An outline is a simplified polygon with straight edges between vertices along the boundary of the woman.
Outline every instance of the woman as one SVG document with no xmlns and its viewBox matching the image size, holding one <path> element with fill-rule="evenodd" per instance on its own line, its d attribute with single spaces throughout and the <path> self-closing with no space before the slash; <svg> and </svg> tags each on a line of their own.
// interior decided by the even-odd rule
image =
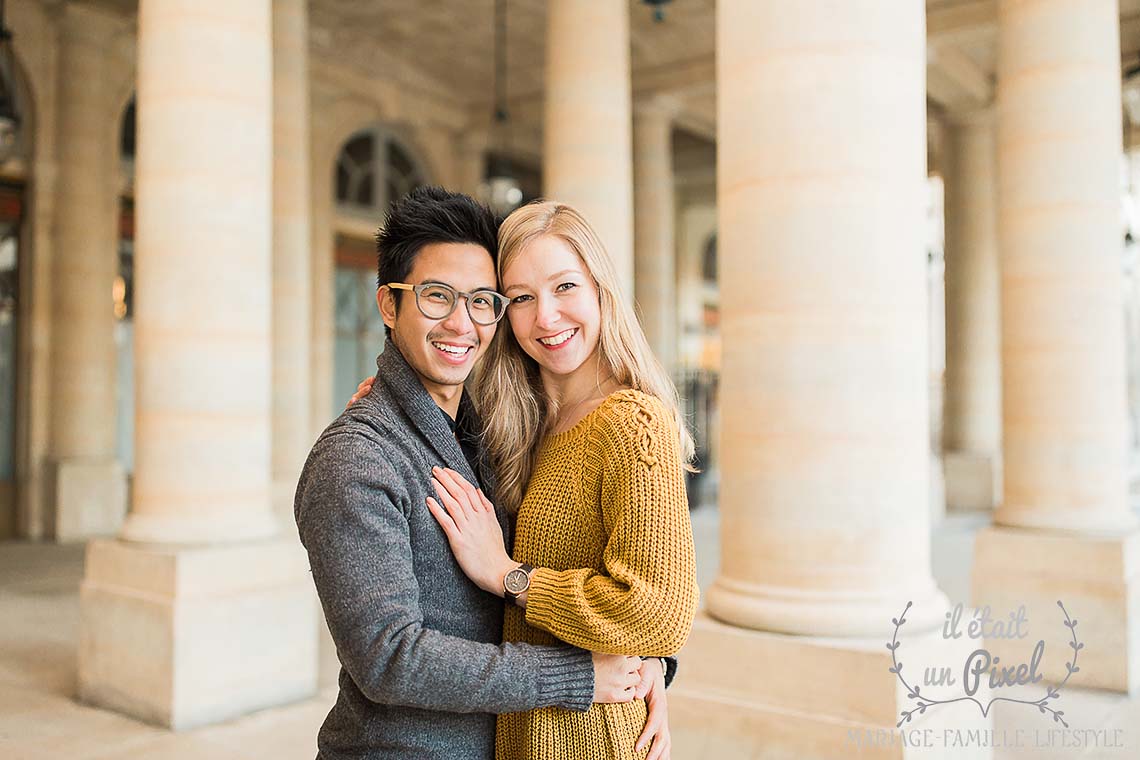
<svg viewBox="0 0 1140 760">
<path fill-rule="evenodd" d="M 693 444 L 683 424 L 674 386 L 652 353 L 631 308 L 622 295 L 614 266 L 595 233 L 575 209 L 557 202 L 536 202 L 514 211 L 500 227 L 498 270 L 501 291 L 511 299 L 507 312 L 511 330 L 498 330 L 474 388 L 485 424 L 484 445 L 498 474 L 497 497 L 516 518 L 513 558 L 507 554 L 492 504 L 455 471 L 437 469 L 432 473 L 439 499 L 428 499 L 428 507 L 440 523 L 464 572 L 482 589 L 508 598 L 503 640 L 546 644 L 561 641 L 593 651 L 657 657 L 675 654 L 687 639 L 697 607 L 693 543 L 684 486 L 684 471 L 692 458 Z M 545 709 L 499 716 L 496 749 L 498 760 L 565 758 L 643 758 L 651 737 L 644 700 L 595 706 L 583 713 Z M 654 737 L 650 757 L 668 757 L 668 730 Z"/>
<path fill-rule="evenodd" d="M 488 590 L 504 595 L 504 577 L 514 571 L 517 597 L 507 609 L 503 639 L 539 643 L 562 641 L 593 651 L 655 656 L 675 655 L 688 637 L 697 604 L 692 538 L 683 473 L 694 448 L 681 419 L 675 388 L 651 351 L 631 308 L 622 295 L 614 266 L 595 233 L 576 210 L 558 202 L 539 202 L 517 209 L 500 227 L 498 269 L 501 291 L 512 300 L 506 312 L 511 329 L 498 331 L 475 387 L 486 426 L 484 443 L 498 474 L 497 498 L 517 517 L 513 559 L 506 554 L 492 508 L 454 472 L 434 472 L 439 501 L 429 499 L 429 508 L 444 529 L 466 574 Z M 499 716 L 496 756 L 502 760 L 520 758 L 637 757 L 633 749 L 647 717 L 644 701 L 595 706 L 583 714 L 551 709 Z"/>
</svg>

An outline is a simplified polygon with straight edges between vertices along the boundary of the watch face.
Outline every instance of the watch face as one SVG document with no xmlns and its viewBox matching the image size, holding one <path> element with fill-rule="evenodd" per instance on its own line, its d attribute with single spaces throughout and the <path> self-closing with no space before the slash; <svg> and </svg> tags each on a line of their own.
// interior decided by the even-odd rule
<svg viewBox="0 0 1140 760">
<path fill-rule="evenodd" d="M 529 583 L 529 576 L 524 570 L 516 568 L 508 573 L 504 580 L 504 585 L 507 591 L 517 594 L 527 590 Z"/>
</svg>

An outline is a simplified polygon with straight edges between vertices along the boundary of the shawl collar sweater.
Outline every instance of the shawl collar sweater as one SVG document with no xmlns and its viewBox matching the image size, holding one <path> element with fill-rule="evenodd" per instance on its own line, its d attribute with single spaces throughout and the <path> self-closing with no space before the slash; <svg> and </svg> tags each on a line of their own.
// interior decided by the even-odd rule
<svg viewBox="0 0 1140 760">
<path fill-rule="evenodd" d="M 318 758 L 446 758 L 450 760 L 490 760 L 494 754 L 495 714 L 553 706 L 581 711 L 589 709 L 594 688 L 590 652 L 570 647 L 502 642 L 503 601 L 469 582 L 455 560 L 443 532 L 426 507 L 432 466 L 451 467 L 472 482 L 480 482 L 492 500 L 490 470 L 480 455 L 475 475 L 447 421 L 399 350 L 389 341 L 377 362 L 377 379 L 370 394 L 346 410 L 323 432 L 310 453 L 297 488 L 294 510 L 300 537 L 308 553 L 314 581 L 341 664 L 338 699 L 318 734 Z M 478 425 L 472 401 L 463 393 L 461 422 Z M 509 521 L 500 510 L 499 518 L 510 546 Z"/>
</svg>

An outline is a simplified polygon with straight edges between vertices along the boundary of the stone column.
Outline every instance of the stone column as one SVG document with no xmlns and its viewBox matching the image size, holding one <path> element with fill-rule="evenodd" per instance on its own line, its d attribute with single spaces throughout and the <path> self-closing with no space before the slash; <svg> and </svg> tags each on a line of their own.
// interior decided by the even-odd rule
<svg viewBox="0 0 1140 760">
<path fill-rule="evenodd" d="M 1121 295 L 1119 166 L 1121 147 L 1119 12 L 1116 0 L 1025 0 L 999 3 L 998 139 L 1002 322 L 1003 500 L 995 515 L 995 526 L 979 535 L 975 549 L 974 602 L 998 608 L 1025 605 L 1031 620 L 1050 621 L 1055 635 L 1046 638 L 1046 650 L 1066 651 L 1069 634 L 1055 602 L 1060 600 L 1081 623 L 1082 657 L 1078 685 L 1134 692 L 1140 685 L 1140 625 L 1135 602 L 1140 561 L 1140 534 L 1127 500 L 1125 362 Z M 1064 657 L 1045 658 L 1045 677 L 1064 677 Z M 998 641 L 992 650 L 1004 659 L 1008 642 Z"/>
<path fill-rule="evenodd" d="M 703 272 L 704 253 L 709 240 L 717 232 L 716 219 L 715 186 L 706 189 L 702 187 L 680 190 L 681 196 L 677 230 L 677 304 L 681 339 L 678 343 L 678 363 L 688 369 L 709 369 L 703 365 L 705 337 L 705 293 L 711 286 L 704 281 Z"/>
<path fill-rule="evenodd" d="M 336 152 L 323 150 L 325 143 L 314 137 L 311 154 L 312 208 L 312 244 L 310 264 L 311 288 L 311 362 L 310 438 L 314 440 L 337 415 L 333 393 L 335 324 L 334 320 L 335 302 L 334 216 L 335 212 L 335 191 L 333 170 Z"/>
<path fill-rule="evenodd" d="M 307 2 L 303 0 L 273 0 L 273 257 L 272 482 L 274 512 L 288 525 L 293 525 L 293 495 L 312 440 L 309 418 L 310 405 L 311 283 L 310 278 L 311 240 L 310 221 L 308 33 Z"/>
<path fill-rule="evenodd" d="M 721 563 L 719 575 L 705 595 L 708 617 L 699 620 L 684 654 L 694 674 L 685 691 L 669 698 L 680 728 L 718 735 L 726 748 L 711 755 L 851 756 L 847 728 L 853 724 L 893 731 L 901 711 L 914 705 L 890 672 L 892 621 L 906 610 L 907 668 L 923 669 L 912 657 L 959 670 L 975 642 L 943 641 L 937 631 L 949 604 L 932 579 L 929 550 L 929 458 L 926 198 L 925 4 L 920 0 L 806 1 L 790 15 L 779 0 L 721 0 L 717 6 L 719 266 L 723 341 L 720 459 Z M 924 715 L 920 726 L 985 726 L 975 710 Z M 902 757 L 905 748 L 878 747 L 883 757 Z"/>
<path fill-rule="evenodd" d="M 117 270 L 117 129 L 116 107 L 106 50 L 119 26 L 114 18 L 89 6 L 70 3 L 63 6 L 60 22 L 58 149 L 59 153 L 52 296 L 52 386 L 49 483 L 49 534 L 59 542 L 115 533 L 121 526 L 126 510 L 125 474 L 116 457 L 116 356 L 111 289 Z"/>
<path fill-rule="evenodd" d="M 675 220 L 674 181 L 672 162 L 672 120 L 675 110 L 669 102 L 654 101 L 638 103 L 634 118 L 635 292 L 640 320 L 654 354 L 671 373 L 675 368 L 677 352 L 677 311 L 674 224 Z"/>
<path fill-rule="evenodd" d="M 206 0 L 141 0 L 139 14 L 138 85 L 136 372 L 136 474 L 131 513 L 119 540 L 89 543 L 81 600 L 79 692 L 82 699 L 179 730 L 311 695 L 316 679 L 316 616 L 305 556 L 294 540 L 274 539 L 278 526 L 270 506 L 270 410 L 272 178 L 272 81 L 270 4 Z"/>
<path fill-rule="evenodd" d="M 628 297 L 633 298 L 633 244 L 629 6 L 627 0 L 564 0 L 548 4 L 545 79 L 543 168 L 544 196 L 573 205 L 590 221 L 613 259 Z"/>
<path fill-rule="evenodd" d="M 1001 438 L 1001 373 L 995 135 L 992 110 L 950 115 L 946 131 L 945 218 L 946 365 L 943 440 L 948 507 L 957 510 L 991 510 L 997 501 Z"/>
</svg>

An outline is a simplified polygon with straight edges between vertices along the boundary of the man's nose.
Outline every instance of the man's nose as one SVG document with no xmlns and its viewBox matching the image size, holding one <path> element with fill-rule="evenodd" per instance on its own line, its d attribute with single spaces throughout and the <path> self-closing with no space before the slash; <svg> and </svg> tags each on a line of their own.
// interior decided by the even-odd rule
<svg viewBox="0 0 1140 760">
<path fill-rule="evenodd" d="M 458 296 L 455 307 L 449 316 L 444 319 L 441 324 L 450 331 L 457 334 L 468 334 L 474 330 L 474 324 L 470 317 L 465 296 Z"/>
</svg>

